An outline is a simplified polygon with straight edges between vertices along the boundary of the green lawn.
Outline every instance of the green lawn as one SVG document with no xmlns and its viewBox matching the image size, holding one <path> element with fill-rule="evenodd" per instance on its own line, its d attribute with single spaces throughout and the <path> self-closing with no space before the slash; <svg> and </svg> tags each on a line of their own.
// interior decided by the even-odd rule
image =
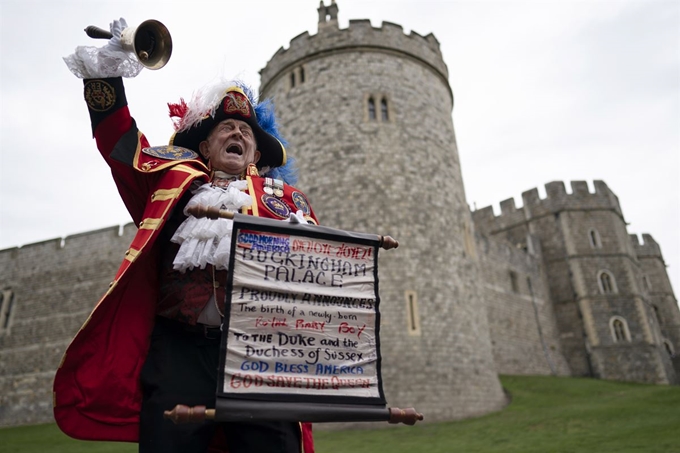
<svg viewBox="0 0 680 453">
<path fill-rule="evenodd" d="M 502 380 L 503 385 L 512 395 L 512 403 L 503 411 L 475 419 L 454 422 L 423 424 L 413 427 L 400 426 L 386 429 L 333 432 L 315 431 L 317 453 L 411 453 L 478 452 L 529 453 L 533 452 L 594 453 L 615 452 L 680 453 L 680 387 L 656 386 L 571 378 L 504 376 Z M 54 424 L 0 429 L 0 451 L 5 452 L 97 453 L 112 452 L 123 453 L 136 451 L 136 445 L 128 444 L 81 442 L 69 439 L 58 431 Z"/>
</svg>

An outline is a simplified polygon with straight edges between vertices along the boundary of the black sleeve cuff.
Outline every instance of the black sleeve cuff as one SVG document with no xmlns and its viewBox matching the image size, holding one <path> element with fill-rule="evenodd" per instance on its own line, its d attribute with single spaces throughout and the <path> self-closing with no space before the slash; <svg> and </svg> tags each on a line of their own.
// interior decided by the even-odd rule
<svg viewBox="0 0 680 453">
<path fill-rule="evenodd" d="M 109 115 L 119 109 L 127 105 L 123 82 L 121 77 L 115 78 L 89 79 L 84 79 L 84 97 L 89 110 L 92 126 L 93 135 L 97 126 Z"/>
</svg>

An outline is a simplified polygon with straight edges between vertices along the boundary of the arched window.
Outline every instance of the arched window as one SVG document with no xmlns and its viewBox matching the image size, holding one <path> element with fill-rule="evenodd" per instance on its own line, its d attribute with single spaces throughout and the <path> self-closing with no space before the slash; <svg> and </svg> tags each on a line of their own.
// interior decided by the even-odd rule
<svg viewBox="0 0 680 453">
<path fill-rule="evenodd" d="M 369 120 L 376 120 L 376 108 L 375 101 L 373 97 L 369 97 L 368 102 L 368 110 Z"/>
<path fill-rule="evenodd" d="M 642 279 L 643 283 L 643 288 L 646 292 L 650 292 L 651 290 L 651 284 L 649 279 L 647 275 L 643 275 Z"/>
<path fill-rule="evenodd" d="M 627 323 L 625 319 L 619 316 L 615 316 L 610 319 L 610 329 L 613 340 L 616 343 L 625 341 L 630 342 L 631 341 L 630 332 Z"/>
<path fill-rule="evenodd" d="M 598 277 L 599 290 L 603 294 L 614 294 L 618 293 L 616 282 L 613 276 L 609 271 L 604 270 L 599 272 Z"/>
<path fill-rule="evenodd" d="M 387 100 L 383 97 L 381 100 L 381 117 L 382 121 L 389 121 L 388 109 Z"/>
<path fill-rule="evenodd" d="M 291 88 L 294 88 L 295 86 L 296 81 L 295 74 L 294 72 L 291 72 L 290 77 L 290 84 Z"/>
<path fill-rule="evenodd" d="M 588 234 L 591 247 L 592 248 L 601 248 L 602 246 L 601 239 L 599 233 L 596 229 L 590 229 Z"/>
<path fill-rule="evenodd" d="M 305 82 L 305 72 L 303 67 L 300 67 L 300 82 L 301 84 Z"/>
<path fill-rule="evenodd" d="M 667 340 L 665 340 L 664 343 L 665 348 L 670 357 L 674 359 L 675 355 L 674 349 L 671 343 Z"/>
</svg>

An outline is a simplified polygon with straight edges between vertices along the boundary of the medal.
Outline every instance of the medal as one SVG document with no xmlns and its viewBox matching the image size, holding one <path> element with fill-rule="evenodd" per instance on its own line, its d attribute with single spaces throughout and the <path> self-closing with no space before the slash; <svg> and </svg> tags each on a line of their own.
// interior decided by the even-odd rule
<svg viewBox="0 0 680 453">
<path fill-rule="evenodd" d="M 305 216 L 309 216 L 311 213 L 311 209 L 307 200 L 302 193 L 297 191 L 293 191 L 291 195 L 292 200 L 294 205 L 297 209 L 302 211 Z"/>
<path fill-rule="evenodd" d="M 273 181 L 272 178 L 266 177 L 264 185 L 263 190 L 266 194 L 271 195 L 274 193 L 273 185 Z"/>
<path fill-rule="evenodd" d="M 283 189 L 284 185 L 283 181 L 278 179 L 274 179 L 273 182 L 273 192 L 275 196 L 279 198 L 283 197 L 284 193 Z"/>
<path fill-rule="evenodd" d="M 287 205 L 283 202 L 277 198 L 267 195 L 262 195 L 261 200 L 264 207 L 277 217 L 284 219 L 288 218 L 291 212 Z"/>
</svg>

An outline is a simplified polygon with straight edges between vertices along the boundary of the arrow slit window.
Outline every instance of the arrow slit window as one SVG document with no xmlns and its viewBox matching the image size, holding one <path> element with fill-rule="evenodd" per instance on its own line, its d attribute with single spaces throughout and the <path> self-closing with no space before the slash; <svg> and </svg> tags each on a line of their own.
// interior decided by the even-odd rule
<svg viewBox="0 0 680 453">
<path fill-rule="evenodd" d="M 421 333 L 420 320 L 418 308 L 417 293 L 414 291 L 405 291 L 406 306 L 408 327 L 408 331 L 409 335 L 415 336 L 419 336 Z"/>
</svg>

